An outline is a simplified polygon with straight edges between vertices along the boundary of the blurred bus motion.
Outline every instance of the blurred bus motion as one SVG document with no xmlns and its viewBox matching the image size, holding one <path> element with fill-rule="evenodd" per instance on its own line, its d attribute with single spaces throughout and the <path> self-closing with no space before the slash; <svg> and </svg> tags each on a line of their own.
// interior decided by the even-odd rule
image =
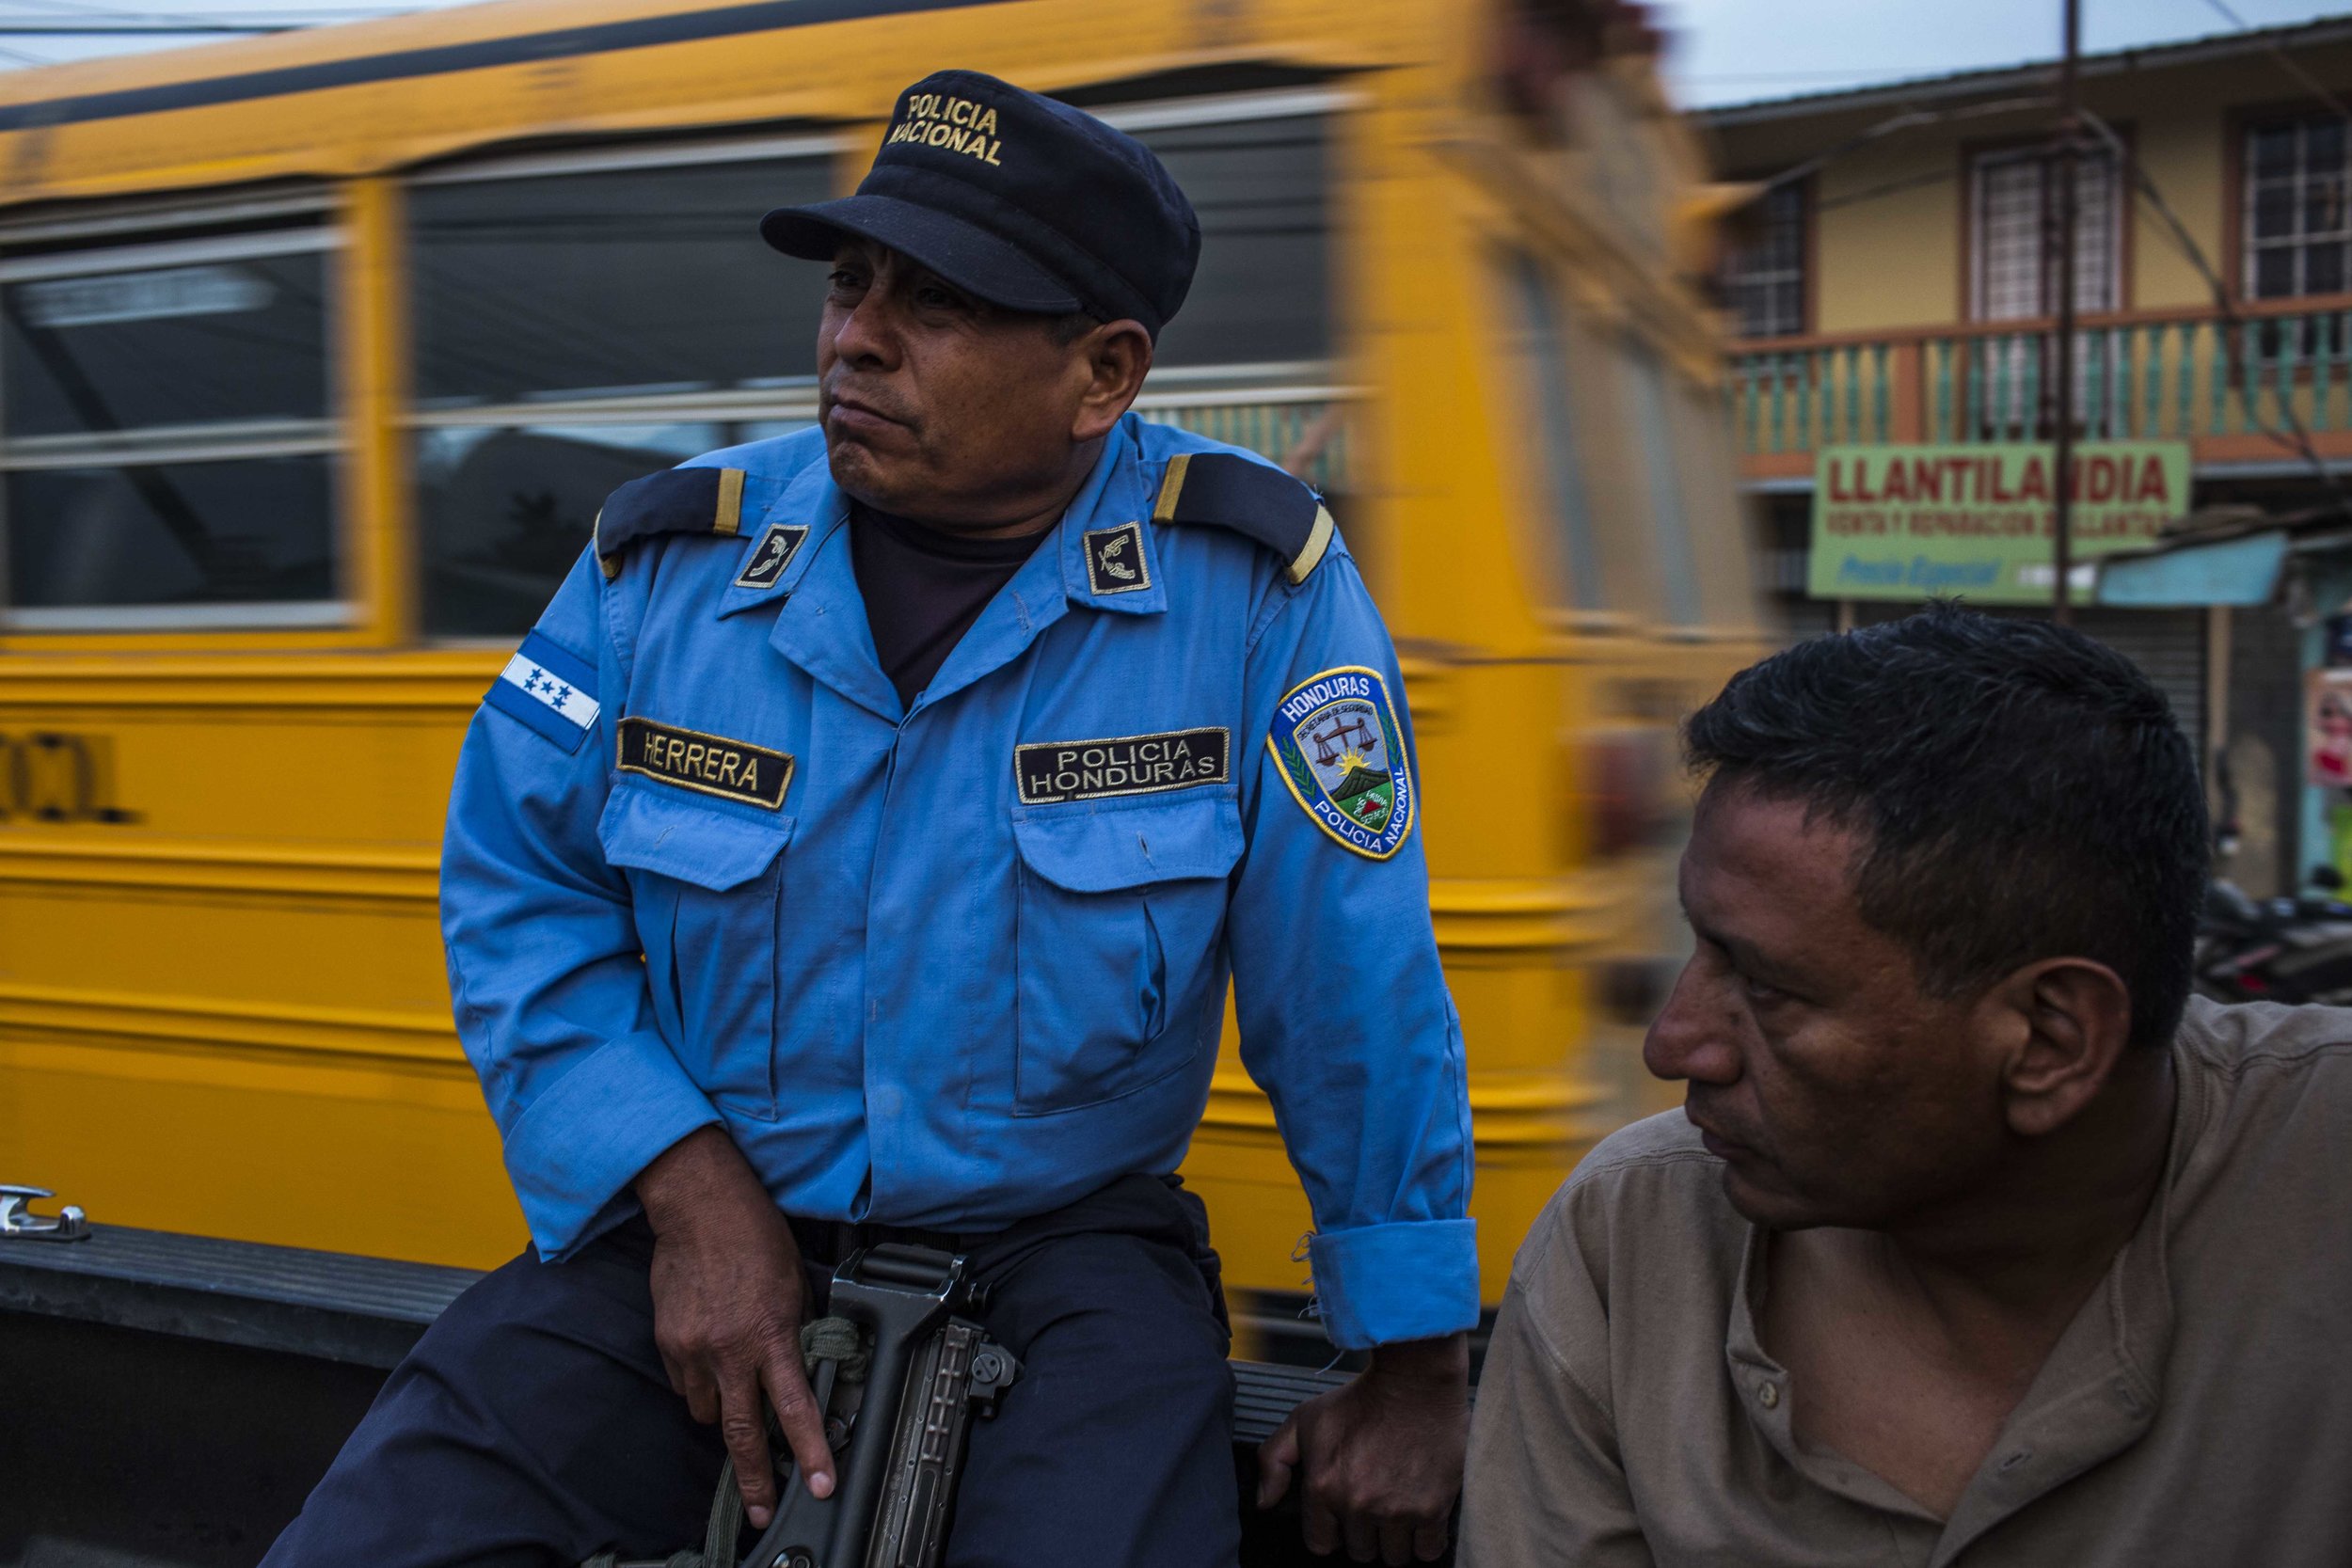
<svg viewBox="0 0 2352 1568">
<path fill-rule="evenodd" d="M 1681 810 L 1671 722 L 1758 646 L 1757 610 L 1724 416 L 1695 147 L 1661 95 L 1646 24 L 1612 0 L 514 0 L 0 78 L 0 1179 L 50 1185 L 102 1222 L 481 1267 L 522 1243 L 490 1123 L 453 1033 L 435 916 L 437 843 L 457 740 L 482 692 L 579 551 L 610 488 L 696 452 L 808 423 L 823 268 L 776 258 L 754 231 L 760 213 L 852 185 L 903 83 L 946 64 L 983 69 L 1082 103 L 1151 144 L 1195 199 L 1206 231 L 1201 273 L 1140 404 L 1144 414 L 1255 447 L 1324 488 L 1402 644 L 1422 751 L 1435 918 L 1468 1037 L 1487 1299 L 1535 1211 L 1596 1136 L 1668 1101 L 1639 1073 L 1639 1027 L 1671 938 L 1669 858 Z M 1274 1319 L 1296 1310 L 1305 1204 L 1231 1042 L 1185 1173 L 1208 1196 L 1229 1277 Z"/>
</svg>

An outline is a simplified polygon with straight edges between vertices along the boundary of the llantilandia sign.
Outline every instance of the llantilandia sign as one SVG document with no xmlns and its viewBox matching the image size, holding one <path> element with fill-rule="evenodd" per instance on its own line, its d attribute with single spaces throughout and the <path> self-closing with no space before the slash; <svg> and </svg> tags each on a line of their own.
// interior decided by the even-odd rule
<svg viewBox="0 0 2352 1568">
<path fill-rule="evenodd" d="M 1943 594 L 1985 603 L 2038 603 L 2049 599 L 2053 585 L 2053 451 L 2047 444 L 1826 447 L 1818 452 L 1808 590 L 1815 598 L 1916 599 Z M 2148 544 L 2189 505 L 2189 455 L 2185 442 L 2090 442 L 2074 447 L 2071 540 L 2076 560 Z M 2088 590 L 2090 571 L 2078 565 L 2073 582 Z"/>
</svg>

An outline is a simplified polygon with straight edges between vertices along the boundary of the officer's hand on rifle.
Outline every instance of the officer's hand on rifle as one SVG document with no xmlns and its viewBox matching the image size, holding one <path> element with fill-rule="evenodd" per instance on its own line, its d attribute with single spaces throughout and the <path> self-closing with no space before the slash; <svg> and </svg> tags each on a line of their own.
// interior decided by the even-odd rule
<svg viewBox="0 0 2352 1568">
<path fill-rule="evenodd" d="M 1343 1387 L 1301 1404 L 1260 1450 L 1259 1508 L 1271 1508 L 1288 1490 L 1294 1469 L 1304 1468 L 1302 1509 L 1305 1544 L 1315 1554 L 1330 1554 L 1343 1542 L 1352 1560 L 1401 1567 L 1414 1560 L 1433 1561 L 1445 1553 L 1451 1512 L 1461 1484 L 1469 1417 L 1467 1337 L 1456 1337 L 1378 1347 L 1370 1369 Z"/>
<path fill-rule="evenodd" d="M 827 1497 L 834 1485 L 833 1459 L 803 1363 L 800 1339 L 804 1294 L 800 1253 L 789 1226 L 740 1153 L 721 1128 L 703 1127 L 659 1156 L 634 1184 L 657 1240 L 650 1274 L 657 1343 L 670 1380 L 697 1420 L 720 1425 L 752 1526 L 765 1528 L 778 1496 L 762 1408 L 762 1388 L 812 1495 Z"/>
</svg>

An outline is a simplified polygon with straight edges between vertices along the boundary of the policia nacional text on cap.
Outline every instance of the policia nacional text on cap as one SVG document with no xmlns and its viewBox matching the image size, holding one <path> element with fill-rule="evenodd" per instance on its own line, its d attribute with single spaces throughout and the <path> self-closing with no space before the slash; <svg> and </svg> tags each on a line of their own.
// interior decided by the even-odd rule
<svg viewBox="0 0 2352 1568">
<path fill-rule="evenodd" d="M 1431 929 L 1411 734 L 1392 643 L 1314 493 L 1259 457 L 1133 414 L 1156 335 L 1184 303 L 1201 245 L 1191 205 L 1147 149 L 1081 112 L 976 72 L 942 71 L 908 88 L 855 195 L 766 215 L 775 247 L 834 266 L 818 343 L 820 425 L 699 457 L 614 492 L 586 552 L 475 716 L 456 770 L 443 862 L 442 910 L 459 1034 L 480 1076 L 535 1247 L 467 1292 L 421 1341 L 268 1561 L 420 1568 L 500 1555 L 659 1557 L 699 1538 L 722 1456 L 734 1458 L 756 1526 L 776 1497 L 763 1399 L 814 1494 L 834 1465 L 796 1352 L 803 1265 L 894 1238 L 962 1251 L 994 1292 L 981 1323 L 1026 1370 L 971 1442 L 947 1560 L 1223 1568 L 1239 1547 L 1227 1337 L 1203 1209 L 1173 1178 L 1208 1098 L 1230 982 L 1247 1063 L 1270 1098 L 1316 1220 L 1308 1256 L 1327 1333 L 1373 1370 L 1298 1412 L 1263 1456 L 1266 1495 L 1301 1483 L 1308 1545 L 1400 1560 L 1441 1553 L 1463 1447 L 1467 1330 L 1479 1311 L 1463 1047 Z"/>
<path fill-rule="evenodd" d="M 1200 231 L 1192 206 L 1155 156 L 1138 143 L 1083 112 L 977 72 L 950 70 L 929 76 L 905 91 L 870 170 L 852 197 L 770 213 L 760 226 L 768 243 L 788 255 L 818 261 L 833 260 L 845 231 L 876 242 L 921 263 L 956 287 L 1009 310 L 1053 315 L 1083 311 L 1101 321 L 1136 320 L 1154 338 L 1184 303 L 1200 256 Z"/>
</svg>

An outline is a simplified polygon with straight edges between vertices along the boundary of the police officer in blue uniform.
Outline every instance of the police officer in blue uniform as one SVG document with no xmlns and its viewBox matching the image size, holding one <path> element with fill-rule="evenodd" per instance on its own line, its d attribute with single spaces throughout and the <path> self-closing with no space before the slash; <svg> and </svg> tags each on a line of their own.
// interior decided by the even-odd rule
<svg viewBox="0 0 2352 1568">
<path fill-rule="evenodd" d="M 1316 1218 L 1309 1259 L 1327 1332 L 1371 1369 L 1298 1413 L 1262 1454 L 1262 1499 L 1301 1483 L 1309 1546 L 1393 1563 L 1439 1555 L 1463 1449 L 1467 1331 L 1478 1314 L 1463 1047 L 1432 934 L 1410 729 L 1391 643 L 1331 520 L 1307 487 L 1259 459 L 1129 413 L 1200 245 L 1190 204 L 1149 150 L 1083 113 L 971 71 L 946 71 L 908 88 L 857 194 L 765 218 L 776 249 L 830 263 L 818 429 L 713 453 L 616 492 L 581 560 L 489 692 L 465 740 L 449 817 L 441 899 L 457 1025 L 496 1119 L 534 1246 L 455 1302 L 405 1362 L 269 1561 L 401 1568 L 659 1554 L 696 1539 L 723 1458 L 734 1457 L 755 1528 L 777 1499 L 762 1401 L 819 1496 L 834 1472 L 797 1353 L 803 1262 L 892 1237 L 964 1250 L 996 1289 L 985 1321 L 1026 1372 L 973 1442 L 948 1557 L 958 1564 L 1224 1564 L 1237 1550 L 1227 1338 L 1202 1209 L 1172 1176 L 1207 1099 L 1230 979 L 1247 1066 L 1267 1093 Z"/>
</svg>

